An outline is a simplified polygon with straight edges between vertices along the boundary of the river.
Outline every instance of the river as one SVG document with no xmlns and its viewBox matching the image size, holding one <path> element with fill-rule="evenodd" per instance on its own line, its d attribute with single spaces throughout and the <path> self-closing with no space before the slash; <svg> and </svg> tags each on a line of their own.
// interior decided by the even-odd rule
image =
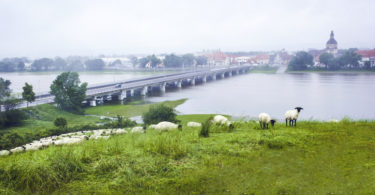
<svg viewBox="0 0 375 195">
<path fill-rule="evenodd" d="M 357 73 L 359 74 L 313 73 L 273 74 L 254 74 L 250 73 L 191 87 L 184 88 L 180 91 L 170 91 L 160 96 L 147 97 L 148 101 L 156 102 L 188 98 L 186 102 L 176 108 L 179 113 L 184 114 L 200 114 L 215 113 L 228 114 L 237 117 L 254 118 L 261 112 L 267 112 L 273 117 L 279 120 L 283 120 L 283 116 L 286 110 L 299 106 L 304 108 L 300 115 L 301 119 L 325 120 L 340 119 L 347 117 L 354 119 L 375 119 L 375 74 Z M 24 82 L 28 82 L 34 86 L 35 91 L 39 92 L 48 91 L 50 85 L 59 73 L 0 73 L 0 77 L 11 80 L 12 84 L 11 87 L 14 92 L 21 92 Z M 109 82 L 131 79 L 155 75 L 155 73 L 109 72 L 84 72 L 80 74 L 81 81 L 86 82 L 90 85 Z"/>
</svg>

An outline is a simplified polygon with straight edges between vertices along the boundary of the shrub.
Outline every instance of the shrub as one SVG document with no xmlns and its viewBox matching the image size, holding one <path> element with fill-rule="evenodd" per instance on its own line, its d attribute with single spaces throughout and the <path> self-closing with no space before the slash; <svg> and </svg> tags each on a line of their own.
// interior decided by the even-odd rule
<svg viewBox="0 0 375 195">
<path fill-rule="evenodd" d="M 162 104 L 161 105 L 151 106 L 148 112 L 144 113 L 142 116 L 143 120 L 146 125 L 152 124 L 156 124 L 162 121 L 177 122 L 179 121 L 176 118 L 176 114 L 174 109 Z"/>
<path fill-rule="evenodd" d="M 67 123 L 66 119 L 62 117 L 59 117 L 54 120 L 54 125 L 57 127 L 62 128 L 66 128 L 67 124 Z"/>
<path fill-rule="evenodd" d="M 8 127 L 16 125 L 21 124 L 23 120 L 27 119 L 27 117 L 25 113 L 19 110 L 7 110 L 9 111 L 1 112 L 0 115 L 0 127 Z"/>
<path fill-rule="evenodd" d="M 212 117 L 211 117 L 203 123 L 201 128 L 199 136 L 204 137 L 209 137 L 209 131 L 211 124 Z"/>
</svg>

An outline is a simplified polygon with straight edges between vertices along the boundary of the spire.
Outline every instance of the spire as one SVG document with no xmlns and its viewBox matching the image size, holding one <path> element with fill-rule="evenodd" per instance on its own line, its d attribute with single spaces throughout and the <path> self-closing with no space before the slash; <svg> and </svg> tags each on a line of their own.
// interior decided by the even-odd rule
<svg viewBox="0 0 375 195">
<path fill-rule="evenodd" d="M 331 39 L 334 38 L 334 33 L 332 29 L 331 32 L 330 37 Z"/>
</svg>

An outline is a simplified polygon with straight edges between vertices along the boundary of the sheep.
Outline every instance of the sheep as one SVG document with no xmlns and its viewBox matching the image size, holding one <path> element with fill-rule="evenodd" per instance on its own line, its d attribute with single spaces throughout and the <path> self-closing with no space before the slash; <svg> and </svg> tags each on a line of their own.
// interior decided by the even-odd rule
<svg viewBox="0 0 375 195">
<path fill-rule="evenodd" d="M 201 123 L 195 122 L 188 122 L 187 125 L 189 127 L 201 127 Z"/>
<path fill-rule="evenodd" d="M 222 125 L 227 125 L 229 128 L 231 132 L 234 128 L 234 125 L 225 117 L 221 115 L 216 115 L 211 122 L 215 124 Z"/>
<path fill-rule="evenodd" d="M 19 146 L 21 147 L 17 147 L 10 150 L 11 153 L 17 153 L 25 151 L 25 147 L 23 146 Z"/>
<path fill-rule="evenodd" d="M 32 142 L 34 143 L 24 145 L 25 151 L 36 150 L 38 150 L 43 147 L 42 143 L 38 142 L 40 143 Z"/>
<path fill-rule="evenodd" d="M 221 115 L 216 115 L 213 119 L 213 123 L 218 124 L 224 125 L 225 124 L 229 122 L 227 118 Z"/>
<path fill-rule="evenodd" d="M 114 134 L 121 134 L 128 133 L 126 130 L 122 129 L 116 129 L 118 130 L 114 130 L 113 133 Z"/>
<path fill-rule="evenodd" d="M 270 115 L 266 113 L 260 113 L 258 117 L 259 117 L 260 128 L 261 127 L 263 129 L 268 129 L 268 125 L 270 122 L 272 127 L 273 127 L 275 122 L 275 120 L 271 119 Z"/>
<path fill-rule="evenodd" d="M 144 127 L 136 126 L 138 127 L 134 127 L 131 129 L 131 133 L 144 133 L 145 131 Z"/>
<path fill-rule="evenodd" d="M 293 110 L 288 110 L 285 114 L 286 126 L 288 126 L 288 119 L 289 121 L 289 126 L 293 126 L 293 122 L 295 127 L 296 126 L 296 122 L 298 117 L 301 110 L 303 110 L 303 108 L 301 107 L 297 107 Z"/>
<path fill-rule="evenodd" d="M 0 156 L 6 156 L 10 154 L 10 151 L 6 150 L 1 150 L 0 152 Z"/>
<path fill-rule="evenodd" d="M 161 122 L 157 123 L 159 124 L 153 126 L 154 129 L 160 131 L 168 131 L 172 130 L 177 129 L 181 130 L 182 128 L 182 126 L 171 122 L 165 121 Z"/>
</svg>

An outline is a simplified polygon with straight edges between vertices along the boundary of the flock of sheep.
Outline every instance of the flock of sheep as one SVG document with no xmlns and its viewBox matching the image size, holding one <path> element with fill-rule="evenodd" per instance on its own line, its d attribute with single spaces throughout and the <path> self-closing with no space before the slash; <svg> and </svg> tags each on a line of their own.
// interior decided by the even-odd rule
<svg viewBox="0 0 375 195">
<path fill-rule="evenodd" d="M 289 126 L 296 126 L 296 122 L 298 118 L 300 111 L 304 109 L 301 107 L 295 107 L 295 109 L 286 111 L 285 116 L 286 126 L 288 126 L 288 122 L 289 122 Z M 272 120 L 269 114 L 265 113 L 260 113 L 258 117 L 259 119 L 260 127 L 263 129 L 268 129 L 268 125 L 270 122 L 273 127 L 276 120 L 273 119 Z"/>
<path fill-rule="evenodd" d="M 26 151 L 37 150 L 45 148 L 51 145 L 67 145 L 79 143 L 83 142 L 84 140 L 103 139 L 108 139 L 112 135 L 129 133 L 145 133 L 146 127 L 137 126 L 127 130 L 123 129 L 104 129 L 83 131 L 63 134 L 58 136 L 53 136 L 42 138 L 31 143 L 8 150 L 4 150 L 0 151 L 0 156 L 3 156 Z M 166 121 L 164 121 L 157 124 L 152 124 L 147 128 L 163 132 L 161 131 L 181 130 L 182 126 L 181 125 Z M 296 121 L 298 117 L 299 113 L 303 108 L 297 106 L 294 110 L 290 110 L 285 113 L 286 125 L 288 125 L 288 120 L 290 126 L 296 125 Z M 273 127 L 275 120 L 271 119 L 270 115 L 266 113 L 260 113 L 259 116 L 259 122 L 262 129 L 267 128 L 270 122 Z M 234 128 L 233 124 L 224 116 L 220 115 L 216 115 L 211 122 L 218 125 L 225 125 L 232 129 Z M 187 123 L 187 127 L 201 127 L 201 123 L 191 121 Z"/>
</svg>

